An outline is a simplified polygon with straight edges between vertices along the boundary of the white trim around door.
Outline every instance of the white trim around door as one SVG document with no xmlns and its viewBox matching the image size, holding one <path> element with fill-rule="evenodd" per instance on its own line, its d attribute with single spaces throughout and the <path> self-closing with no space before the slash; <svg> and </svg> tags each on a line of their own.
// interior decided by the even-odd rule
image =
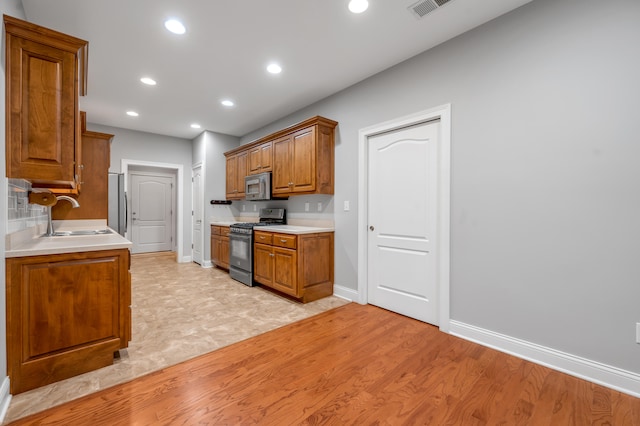
<svg viewBox="0 0 640 426">
<path fill-rule="evenodd" d="M 183 165 L 179 164 L 164 163 L 125 159 L 121 159 L 121 171 L 125 177 L 125 188 L 128 188 L 129 180 L 130 167 L 142 166 L 175 170 L 177 175 L 176 184 L 177 211 L 176 214 L 176 258 L 179 263 L 187 263 L 191 261 L 191 256 L 184 256 L 183 244 L 184 234 L 183 214 L 184 206 L 184 193 L 183 189 L 184 181 L 184 174 Z"/>
<path fill-rule="evenodd" d="M 451 104 L 446 104 L 438 107 L 381 123 L 359 130 L 358 145 L 359 154 L 358 163 L 359 167 L 358 184 L 358 302 L 362 304 L 368 303 L 368 257 L 368 195 L 368 141 L 372 136 L 429 121 L 439 119 L 441 128 L 439 157 L 438 162 L 438 219 L 437 223 L 438 243 L 438 257 L 437 261 L 438 275 L 438 312 L 440 330 L 448 333 L 450 326 L 450 162 L 451 140 Z"/>
</svg>

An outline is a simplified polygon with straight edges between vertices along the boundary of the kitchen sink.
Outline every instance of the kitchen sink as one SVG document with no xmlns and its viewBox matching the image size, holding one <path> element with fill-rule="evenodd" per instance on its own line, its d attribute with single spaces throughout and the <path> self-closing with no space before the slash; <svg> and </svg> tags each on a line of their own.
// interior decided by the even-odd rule
<svg viewBox="0 0 640 426">
<path fill-rule="evenodd" d="M 52 236 L 56 237 L 61 236 L 69 236 L 92 235 L 99 235 L 110 234 L 114 232 L 109 229 L 99 229 L 97 230 L 82 230 L 62 231 L 58 231 L 54 232 Z"/>
</svg>

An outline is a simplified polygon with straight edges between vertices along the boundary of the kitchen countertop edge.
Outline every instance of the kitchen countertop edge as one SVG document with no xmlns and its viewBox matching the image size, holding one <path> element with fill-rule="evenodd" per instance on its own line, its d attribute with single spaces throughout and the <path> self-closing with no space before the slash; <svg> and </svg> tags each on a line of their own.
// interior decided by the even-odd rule
<svg viewBox="0 0 640 426">
<path fill-rule="evenodd" d="M 41 235 L 35 235 L 31 238 L 13 244 L 5 250 L 5 258 L 29 257 L 34 256 L 83 252 L 120 249 L 129 249 L 133 246 L 131 242 L 119 234 L 112 230 L 112 234 L 67 236 L 55 237 L 45 237 Z M 72 227 L 76 229 L 81 227 Z"/>
</svg>

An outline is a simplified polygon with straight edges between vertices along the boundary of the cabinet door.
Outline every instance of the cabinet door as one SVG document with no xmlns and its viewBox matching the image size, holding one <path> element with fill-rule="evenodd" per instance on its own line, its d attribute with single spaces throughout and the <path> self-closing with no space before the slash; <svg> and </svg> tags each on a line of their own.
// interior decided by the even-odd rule
<svg viewBox="0 0 640 426">
<path fill-rule="evenodd" d="M 113 352 L 126 347 L 130 333 L 130 283 L 128 250 L 108 251 L 7 259 L 7 338 L 8 344 L 7 359 L 11 390 L 14 394 L 103 367 L 113 363 Z"/>
<path fill-rule="evenodd" d="M 218 236 L 213 235 L 212 237 L 211 235 L 211 259 L 213 264 L 217 266 L 220 266 L 220 237 Z"/>
<path fill-rule="evenodd" d="M 301 296 L 297 280 L 297 254 L 295 250 L 273 247 L 274 266 L 273 281 L 273 288 L 293 296 L 297 297 Z"/>
<path fill-rule="evenodd" d="M 248 150 L 237 154 L 237 166 L 236 173 L 237 185 L 236 183 L 238 197 L 242 199 L 245 197 L 245 178 L 248 174 Z"/>
<path fill-rule="evenodd" d="M 291 192 L 311 192 L 316 190 L 316 149 L 315 126 L 310 128 L 302 130 L 294 134 L 292 138 L 291 163 L 292 161 L 292 179 Z"/>
<path fill-rule="evenodd" d="M 226 269 L 230 268 L 229 267 L 230 255 L 230 248 L 229 237 L 221 236 L 219 239 L 219 258 L 220 266 Z"/>
<path fill-rule="evenodd" d="M 292 136 L 288 135 L 273 142 L 273 163 L 272 186 L 272 194 L 288 194 L 292 185 L 291 166 L 291 158 L 292 154 L 291 150 L 292 144 Z"/>
<path fill-rule="evenodd" d="M 254 280 L 264 285 L 273 286 L 273 275 L 274 265 L 273 258 L 274 256 L 272 246 L 261 244 L 254 244 Z"/>
<path fill-rule="evenodd" d="M 233 155 L 226 158 L 226 199 L 236 199 L 237 195 L 237 182 L 238 184 L 237 175 L 237 156 Z"/>
<path fill-rule="evenodd" d="M 77 87 L 75 83 L 76 58 L 74 54 L 33 41 L 11 36 L 7 36 L 8 70 L 7 68 L 9 108 L 7 151 L 8 177 L 25 179 L 35 182 L 75 182 L 76 127 L 77 123 L 76 102 Z"/>
</svg>

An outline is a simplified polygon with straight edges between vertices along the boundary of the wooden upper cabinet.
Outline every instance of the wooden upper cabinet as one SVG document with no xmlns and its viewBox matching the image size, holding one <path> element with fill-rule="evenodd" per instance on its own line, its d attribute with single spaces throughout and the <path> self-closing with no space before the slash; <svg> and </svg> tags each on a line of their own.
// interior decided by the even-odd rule
<svg viewBox="0 0 640 426">
<path fill-rule="evenodd" d="M 322 117 L 317 116 L 225 153 L 227 160 L 227 199 L 233 199 L 234 190 L 237 185 L 234 179 L 238 172 L 232 168 L 237 167 L 232 157 L 245 153 L 249 154 L 249 166 L 248 175 L 272 170 L 272 195 L 279 197 L 287 197 L 291 195 L 314 194 L 334 194 L 334 130 L 338 123 Z M 235 196 L 235 200 L 243 198 L 243 197 Z M 272 162 L 266 167 L 268 159 Z"/>
<path fill-rule="evenodd" d="M 226 157 L 226 198 L 231 200 L 236 199 L 244 199 L 245 193 L 244 180 L 248 173 L 248 151 L 242 151 Z"/>
<path fill-rule="evenodd" d="M 272 150 L 272 142 L 266 142 L 249 149 L 249 175 L 272 171 L 272 163 L 273 159 Z"/>
<path fill-rule="evenodd" d="M 305 194 L 334 194 L 334 125 L 327 125 L 323 123 L 318 123 L 301 129 L 291 134 L 274 141 L 273 193 L 282 196 Z"/>
<path fill-rule="evenodd" d="M 34 187 L 46 187 L 53 190 L 60 189 L 64 192 L 78 189 L 81 153 L 78 96 L 86 93 L 86 63 L 88 42 L 24 21 L 4 15 L 6 38 L 6 82 L 7 98 L 6 149 L 7 177 L 29 180 Z"/>
</svg>

